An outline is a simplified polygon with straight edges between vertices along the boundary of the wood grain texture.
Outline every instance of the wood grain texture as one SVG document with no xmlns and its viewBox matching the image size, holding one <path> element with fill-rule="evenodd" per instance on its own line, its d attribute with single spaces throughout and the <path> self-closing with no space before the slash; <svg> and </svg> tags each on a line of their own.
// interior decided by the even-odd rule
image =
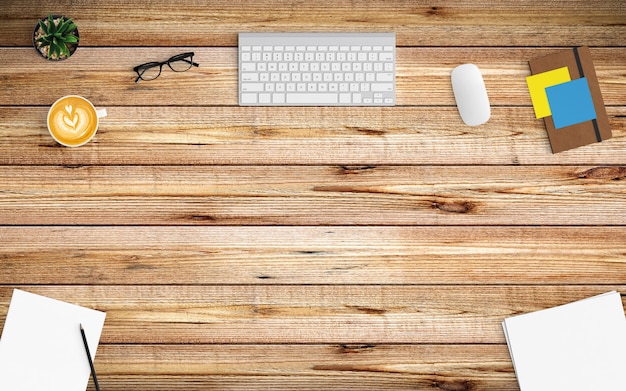
<svg viewBox="0 0 626 391">
<path fill-rule="evenodd" d="M 347 108 L 243 108 L 209 107 L 107 107 L 108 115 L 102 122 L 94 140 L 81 148 L 68 150 L 55 143 L 46 129 L 47 107 L 19 107 L 0 107 L 0 143 L 5 147 L 0 155 L 0 164 L 25 165 L 170 165 L 207 164 L 226 165 L 235 164 L 258 165 L 343 165 L 356 166 L 400 164 L 421 165 L 565 165 L 624 165 L 626 153 L 626 106 L 607 107 L 613 138 L 600 143 L 552 155 L 543 121 L 535 119 L 531 107 L 494 107 L 490 122 L 480 127 L 464 127 L 455 107 L 442 107 L 368 108 L 365 113 Z"/>
<path fill-rule="evenodd" d="M 108 313 L 95 362 L 102 390 L 386 390 L 519 391 L 501 325 L 504 318 L 559 305 L 613 290 L 626 293 L 626 4 L 620 0 L 497 1 L 349 0 L 323 1 L 275 0 L 136 0 L 55 1 L 5 0 L 0 8 L 0 326 L 4 325 L 14 287 Z M 394 31 L 397 39 L 397 107 L 239 107 L 237 103 L 237 33 L 241 31 Z M 613 135 L 608 141 L 552 155 L 542 119 L 535 119 L 525 79 L 530 73 L 527 60 L 580 44 L 590 47 Z M 48 134 L 45 121 L 49 104 L 65 94 L 81 94 L 108 111 L 94 140 L 80 148 L 59 147 Z M 480 67 L 493 109 L 488 124 L 469 128 L 461 122 L 450 86 L 450 70 L 467 61 Z M 81 33 L 81 47 L 68 61 L 46 62 L 32 49 L 31 36 L 37 19 L 53 11 L 75 18 Z M 194 51 L 199 67 L 180 74 L 165 69 L 157 81 L 134 83 L 134 65 L 164 59 L 184 51 Z"/>
<path fill-rule="evenodd" d="M 183 344 L 227 343 L 256 344 L 306 343 L 393 344 L 505 344 L 501 323 L 504 318 L 555 306 L 613 290 L 624 291 L 626 285 L 508 285 L 479 285 L 471 288 L 452 285 L 244 285 L 162 286 L 158 285 L 112 286 L 20 286 L 24 290 L 106 312 L 107 316 L 100 343 Z M 10 297 L 13 286 L 0 286 L 0 296 Z M 3 303 L 0 308 L 5 314 L 7 305 Z"/>
<path fill-rule="evenodd" d="M 19 33 L 33 30 L 34 21 L 53 10 L 75 16 L 85 46 L 236 46 L 236 33 L 244 31 L 396 31 L 399 46 L 572 46 L 584 42 L 593 46 L 623 46 L 623 38 L 626 34 L 623 17 L 626 13 L 626 8 L 621 0 L 607 0 L 600 2 L 590 2 L 585 0 L 548 2 L 536 0 L 515 3 L 462 0 L 437 3 L 422 0 L 328 1 L 307 2 L 278 0 L 210 1 L 185 0 L 176 2 L 176 7 L 165 1 L 140 0 L 131 2 L 120 0 L 103 0 L 83 2 L 38 1 L 36 6 L 20 0 L 8 0 L 0 14 L 4 21 L 0 33 L 8 38 L 6 45 L 30 45 L 30 36 Z"/>
<path fill-rule="evenodd" d="M 493 167 L 488 170 L 478 166 L 367 166 L 363 167 L 277 166 L 91 166 L 38 167 L 6 166 L 0 173 L 0 225 L 62 224 L 99 225 L 473 225 L 477 224 L 518 225 L 522 223 L 536 225 L 626 224 L 626 166 L 607 167 L 511 166 Z"/>
<path fill-rule="evenodd" d="M 622 227 L 379 227 L 176 227 L 0 227 L 0 236 L 5 242 L 0 248 L 0 284 L 187 285 L 220 284 L 350 284 L 359 285 L 392 284 L 452 284 L 463 285 L 486 284 L 619 284 L 626 281 L 626 230 Z"/>
<path fill-rule="evenodd" d="M 183 390 L 191 388 L 249 390 L 282 388 L 285 376 L 294 380 L 288 384 L 293 388 L 308 390 L 324 389 L 337 390 L 372 388 L 404 389 L 465 390 L 517 390 L 517 385 L 506 347 L 502 345 L 386 345 L 364 344 L 304 345 L 218 345 L 114 345 L 100 346 L 97 357 L 98 377 L 101 388 L 116 389 L 125 386 L 140 390 Z"/>
</svg>

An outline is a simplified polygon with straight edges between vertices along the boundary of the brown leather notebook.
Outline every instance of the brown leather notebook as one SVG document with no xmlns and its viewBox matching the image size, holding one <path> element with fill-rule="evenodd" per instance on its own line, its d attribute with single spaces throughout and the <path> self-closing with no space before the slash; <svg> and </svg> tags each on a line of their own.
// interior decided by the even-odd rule
<svg viewBox="0 0 626 391">
<path fill-rule="evenodd" d="M 561 95 L 555 89 L 553 99 L 549 102 L 551 107 L 558 107 L 562 118 L 573 117 L 572 121 L 577 123 L 571 124 L 564 120 L 567 126 L 555 126 L 554 109 L 551 116 L 543 116 L 553 153 L 555 153 L 609 139 L 612 135 L 606 111 L 592 61 L 589 47 L 579 47 L 565 50 L 529 61 L 531 73 L 535 75 L 561 68 L 566 67 L 572 82 L 579 80 L 581 88 L 567 90 L 566 83 L 559 87 Z M 588 107 L 581 111 L 593 113 L 585 117 L 576 117 L 580 111 L 576 108 L 576 104 L 571 105 L 573 113 L 567 113 L 569 103 L 585 100 L 585 96 L 590 96 Z M 577 122 L 576 118 L 582 118 L 583 122 Z M 549 101 L 551 94 L 547 94 Z"/>
</svg>

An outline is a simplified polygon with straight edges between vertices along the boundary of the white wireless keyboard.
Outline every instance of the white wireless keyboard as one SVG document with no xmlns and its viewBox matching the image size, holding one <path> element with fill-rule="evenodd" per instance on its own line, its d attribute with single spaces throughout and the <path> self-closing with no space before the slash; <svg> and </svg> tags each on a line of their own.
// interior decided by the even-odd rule
<svg viewBox="0 0 626 391">
<path fill-rule="evenodd" d="M 239 63 L 239 105 L 244 106 L 395 106 L 395 33 L 240 33 L 238 45 Z"/>
</svg>

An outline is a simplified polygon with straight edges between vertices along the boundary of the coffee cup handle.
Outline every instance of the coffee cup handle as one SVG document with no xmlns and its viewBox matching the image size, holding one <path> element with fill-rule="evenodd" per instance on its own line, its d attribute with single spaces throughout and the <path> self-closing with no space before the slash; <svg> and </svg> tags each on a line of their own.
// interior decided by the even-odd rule
<svg viewBox="0 0 626 391">
<path fill-rule="evenodd" d="M 106 117 L 107 115 L 107 110 L 105 109 L 97 109 L 96 112 L 98 118 Z"/>
</svg>

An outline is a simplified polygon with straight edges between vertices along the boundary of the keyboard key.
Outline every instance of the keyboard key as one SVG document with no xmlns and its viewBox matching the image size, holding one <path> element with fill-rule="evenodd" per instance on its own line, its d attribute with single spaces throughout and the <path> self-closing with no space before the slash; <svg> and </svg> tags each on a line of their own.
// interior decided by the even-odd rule
<svg viewBox="0 0 626 391">
<path fill-rule="evenodd" d="M 241 91 L 244 92 L 260 92 L 264 90 L 264 83 L 242 83 L 241 86 Z"/>
<path fill-rule="evenodd" d="M 383 52 L 385 53 L 380 53 L 379 58 L 380 61 L 393 61 L 393 53 L 389 52 Z"/>
<path fill-rule="evenodd" d="M 391 73 L 379 73 L 377 74 L 376 75 L 376 81 L 382 82 L 387 81 L 393 81 L 394 79 L 394 75 Z"/>
<path fill-rule="evenodd" d="M 257 94 L 255 93 L 242 93 L 241 96 L 241 103 L 246 104 L 252 104 L 257 103 Z"/>
<path fill-rule="evenodd" d="M 371 91 L 393 91 L 393 84 L 391 83 L 372 83 L 371 86 Z"/>
<path fill-rule="evenodd" d="M 259 103 L 271 103 L 271 94 L 267 93 L 262 93 L 258 95 L 259 100 Z"/>
<path fill-rule="evenodd" d="M 286 93 L 286 103 L 297 104 L 334 104 L 338 103 L 338 97 L 336 93 L 308 93 L 304 94 L 290 93 Z"/>
<path fill-rule="evenodd" d="M 275 103 L 280 104 L 285 103 L 285 94 L 283 93 L 274 93 L 272 96 L 272 102 Z"/>
<path fill-rule="evenodd" d="M 242 63 L 240 66 L 240 70 L 243 72 L 256 71 L 256 64 L 254 63 Z"/>
<path fill-rule="evenodd" d="M 257 73 L 242 73 L 241 76 L 241 80 L 245 82 L 254 82 L 259 81 L 259 74 Z"/>
</svg>

